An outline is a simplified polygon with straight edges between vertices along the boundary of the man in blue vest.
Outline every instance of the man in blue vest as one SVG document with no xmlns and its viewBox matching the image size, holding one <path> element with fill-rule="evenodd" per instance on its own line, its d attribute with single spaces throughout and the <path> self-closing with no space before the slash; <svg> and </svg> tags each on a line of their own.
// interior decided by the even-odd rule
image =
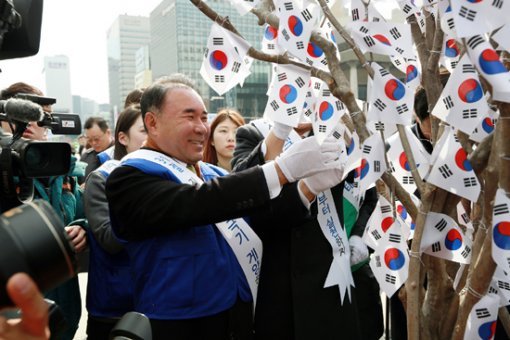
<svg viewBox="0 0 510 340">
<path fill-rule="evenodd" d="M 256 292 L 261 256 L 250 244 L 250 253 L 243 253 L 243 247 L 256 241 L 257 237 L 242 218 L 237 217 L 266 213 L 272 199 L 271 208 L 290 218 L 309 213 L 306 202 L 310 196 L 306 185 L 290 186 L 285 184 L 315 175 L 318 190 L 332 187 L 341 180 L 343 169 L 340 159 L 340 143 L 332 137 L 319 146 L 313 137 L 298 142 L 274 161 L 234 174 L 224 176 L 224 171 L 201 161 L 209 130 L 205 106 L 199 94 L 184 82 L 163 81 L 155 83 L 145 90 L 141 100 L 141 109 L 148 136 L 145 146 L 124 158 L 120 166 L 113 171 L 107 180 L 106 187 L 114 231 L 118 237 L 126 241 L 126 249 L 130 256 L 134 278 L 136 311 L 146 314 L 150 318 L 154 339 L 247 339 L 252 337 L 251 324 L 252 297 Z M 288 202 L 299 202 L 299 208 L 293 205 Z M 275 204 L 283 195 L 282 204 Z"/>
</svg>

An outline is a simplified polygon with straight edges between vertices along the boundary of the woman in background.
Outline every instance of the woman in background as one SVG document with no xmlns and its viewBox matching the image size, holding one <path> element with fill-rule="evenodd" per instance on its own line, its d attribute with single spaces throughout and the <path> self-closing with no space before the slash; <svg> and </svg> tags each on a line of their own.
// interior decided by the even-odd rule
<svg viewBox="0 0 510 340">
<path fill-rule="evenodd" d="M 231 162 L 235 146 L 237 128 L 245 124 L 245 120 L 238 111 L 231 109 L 221 109 L 211 123 L 210 128 L 210 132 L 204 152 L 204 162 L 216 165 L 230 172 L 232 171 Z"/>
</svg>

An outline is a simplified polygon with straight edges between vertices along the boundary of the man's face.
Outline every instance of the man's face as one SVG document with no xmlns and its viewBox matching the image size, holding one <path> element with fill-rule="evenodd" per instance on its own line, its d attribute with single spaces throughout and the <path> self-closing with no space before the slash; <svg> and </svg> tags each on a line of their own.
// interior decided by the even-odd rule
<svg viewBox="0 0 510 340">
<path fill-rule="evenodd" d="M 429 117 L 426 118 L 422 120 L 417 119 L 418 123 L 420 126 L 420 128 L 425 138 L 426 138 L 429 140 L 431 140 L 431 121 Z"/>
<path fill-rule="evenodd" d="M 194 164 L 202 159 L 203 155 L 204 146 L 207 140 L 209 129 L 207 121 L 207 114 L 204 103 L 201 98 L 194 90 L 186 88 L 177 88 L 167 92 L 160 114 L 148 112 L 145 120 L 148 130 L 148 135 L 162 151 L 175 158 L 188 164 Z"/>
<path fill-rule="evenodd" d="M 90 145 L 96 152 L 101 152 L 105 150 L 110 146 L 111 140 L 111 133 L 109 129 L 105 132 L 102 131 L 96 123 L 89 129 L 85 129 L 85 134 Z"/>
</svg>

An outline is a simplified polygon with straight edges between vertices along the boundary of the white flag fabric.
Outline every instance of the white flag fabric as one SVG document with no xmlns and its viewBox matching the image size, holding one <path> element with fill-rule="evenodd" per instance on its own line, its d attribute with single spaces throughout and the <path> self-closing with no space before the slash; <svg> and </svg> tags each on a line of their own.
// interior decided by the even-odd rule
<svg viewBox="0 0 510 340">
<path fill-rule="evenodd" d="M 510 273 L 510 200 L 506 195 L 503 189 L 498 189 L 496 195 L 493 207 L 493 214 L 492 245 L 492 257 L 496 264 L 503 270 Z"/>
<path fill-rule="evenodd" d="M 454 39 L 457 38 L 457 33 L 455 27 L 454 14 L 450 5 L 450 0 L 439 0 L 438 6 L 438 10 L 441 14 L 440 17 L 440 21 L 441 27 L 445 34 L 449 36 Z"/>
<path fill-rule="evenodd" d="M 487 294 L 479 300 L 473 307 L 468 317 L 466 328 L 464 335 L 464 339 L 493 339 L 496 331 L 496 328 L 498 315 L 499 297 L 494 294 Z"/>
<path fill-rule="evenodd" d="M 409 240 L 413 239 L 416 224 L 407 210 L 400 201 L 396 201 L 396 206 L 397 212 L 405 225 L 407 226 L 408 231 L 408 235 L 407 240 Z M 417 206 L 419 206 L 419 199 L 411 193 L 411 197 Z"/>
<path fill-rule="evenodd" d="M 382 67 L 373 61 L 372 65 L 374 72 L 373 84 L 371 89 L 369 105 L 369 109 L 367 115 L 367 120 L 372 121 L 380 121 L 386 123 L 390 123 L 406 125 L 410 125 L 412 121 L 412 114 L 414 106 L 414 94 L 412 90 L 395 77 L 387 70 Z"/>
<path fill-rule="evenodd" d="M 464 150 L 457 140 L 452 127 L 445 126 L 443 134 L 435 147 L 431 156 L 432 168 L 424 180 L 439 187 L 476 203 L 480 192 L 480 185 Z"/>
<path fill-rule="evenodd" d="M 443 41 L 443 48 L 441 52 L 440 63 L 442 65 L 451 73 L 453 73 L 453 71 L 457 65 L 459 61 L 460 57 L 460 49 L 458 44 L 456 40 L 451 36 L 445 33 Z"/>
<path fill-rule="evenodd" d="M 510 102 L 510 74 L 500 60 L 498 55 L 489 42 L 479 35 L 468 39 L 466 44 L 469 57 L 480 73 L 493 87 L 492 95 L 494 100 L 505 102 Z M 510 2 L 504 2 L 509 4 Z"/>
<path fill-rule="evenodd" d="M 321 88 L 316 103 L 314 120 L 313 118 L 312 122 L 314 134 L 319 144 L 321 144 L 331 133 L 341 118 L 346 112 L 343 103 L 337 98 L 333 96 L 326 83 L 321 81 Z"/>
<path fill-rule="evenodd" d="M 499 306 L 501 307 L 505 306 L 510 305 L 510 278 L 504 271 L 504 270 L 497 266 L 495 271 L 493 277 L 491 285 L 496 289 L 497 293 L 500 298 L 500 302 Z"/>
<path fill-rule="evenodd" d="M 213 23 L 208 40 L 207 47 L 203 62 L 200 70 L 200 74 L 210 87 L 212 88 L 220 95 L 225 93 L 243 81 L 249 74 L 249 67 L 251 64 L 250 57 L 246 56 L 250 46 L 246 41 L 215 23 Z"/>
<path fill-rule="evenodd" d="M 272 85 L 264 114 L 264 116 L 273 121 L 281 123 L 290 126 L 295 127 L 299 124 L 300 117 L 303 111 L 303 107 L 310 80 L 310 75 L 308 71 L 293 65 L 279 64 L 275 66 L 275 71 L 273 74 Z"/>
<path fill-rule="evenodd" d="M 367 223 L 368 227 L 364 231 L 362 239 L 366 245 L 375 250 L 379 248 L 379 243 L 383 236 L 390 228 L 394 223 L 393 213 L 392 208 L 389 202 L 381 195 L 380 195 L 377 203 Z"/>
<path fill-rule="evenodd" d="M 351 0 L 351 15 L 352 21 L 371 21 L 378 22 L 380 21 L 385 22 L 384 18 L 374 6 L 373 2 L 369 2 L 367 7 L 363 4 L 362 0 Z M 368 13 L 366 12 L 368 7 Z"/>
<path fill-rule="evenodd" d="M 415 14 L 421 12 L 421 10 L 417 5 L 416 7 L 415 1 L 409 0 L 398 0 L 397 2 L 400 8 L 405 15 L 406 18 Z"/>
<path fill-rule="evenodd" d="M 456 0 L 458 1 L 451 1 L 451 6 L 455 23 L 455 27 L 457 31 L 457 37 L 462 38 L 468 37 L 489 32 L 505 24 L 508 19 L 508 15 L 510 12 L 510 3 L 504 0 L 484 1 L 478 0 L 462 1 Z"/>
<path fill-rule="evenodd" d="M 470 139 L 476 142 L 481 142 L 484 138 L 493 133 L 497 120 L 499 117 L 499 111 L 495 110 L 489 109 L 488 113 L 483 117 L 481 121 L 470 136 Z"/>
<path fill-rule="evenodd" d="M 421 66 L 418 60 L 413 58 L 409 59 L 406 59 L 406 71 L 405 69 L 406 77 L 406 85 L 411 89 L 414 91 L 421 83 Z"/>
<path fill-rule="evenodd" d="M 416 189 L 416 185 L 413 178 L 409 162 L 398 133 L 391 136 L 387 139 L 387 143 L 389 146 L 387 153 L 393 174 L 406 191 L 412 194 Z M 406 134 L 416 166 L 421 178 L 425 176 L 429 169 L 429 155 L 419 140 L 413 133 L 410 127 L 405 127 Z"/>
<path fill-rule="evenodd" d="M 281 48 L 279 46 L 277 42 L 278 33 L 278 29 L 275 28 L 268 24 L 267 23 L 264 27 L 264 32 L 262 42 L 262 49 L 261 47 L 262 52 L 273 55 L 281 54 L 283 52 Z"/>
<path fill-rule="evenodd" d="M 431 113 L 435 116 L 467 134 L 471 134 L 489 110 L 489 107 L 481 84 L 478 75 L 474 66 L 469 59 L 467 55 L 463 55 L 444 88 L 440 97 Z"/>
<path fill-rule="evenodd" d="M 472 233 L 474 230 L 471 220 L 464 207 L 461 201 L 457 205 L 457 218 L 460 224 L 464 226 L 466 229 L 466 234 L 469 230 Z"/>
<path fill-rule="evenodd" d="M 351 138 L 349 144 L 346 144 L 347 161 L 346 161 L 344 173 L 344 178 L 353 170 L 359 167 L 361 161 L 362 155 L 361 145 L 358 134 L 354 131 L 351 135 Z"/>
<path fill-rule="evenodd" d="M 362 158 L 359 167 L 355 170 L 354 179 L 358 186 L 360 191 L 363 192 L 370 188 L 382 175 L 387 169 L 385 159 L 385 146 L 380 135 L 374 134 L 365 140 L 361 149 L 362 151 Z"/>
<path fill-rule="evenodd" d="M 421 243 L 420 247 L 422 251 L 430 255 L 460 263 L 470 264 L 471 259 L 472 243 L 472 239 L 464 234 L 462 230 L 451 217 L 443 214 L 433 212 L 429 212 L 426 219 Z"/>
<path fill-rule="evenodd" d="M 407 279 L 408 275 L 409 259 L 407 243 L 402 236 L 389 230 L 387 234 L 384 234 L 379 243 L 379 247 L 371 256 L 369 264 L 377 280 L 382 291 L 384 291 L 387 296 L 390 297 L 404 284 Z"/>
<path fill-rule="evenodd" d="M 230 0 L 230 1 L 236 9 L 241 16 L 243 16 L 249 12 L 255 7 L 259 4 L 259 0 Z"/>
<path fill-rule="evenodd" d="M 282 48 L 301 60 L 305 60 L 306 56 L 306 51 L 310 38 L 311 34 L 317 23 L 319 16 L 319 7 L 316 3 L 305 1 L 304 9 L 299 2 L 295 1 L 277 0 L 274 5 L 279 8 L 278 17 L 279 15 L 278 45 Z"/>
<path fill-rule="evenodd" d="M 318 45 L 311 41 L 307 45 L 307 51 L 305 59 L 305 62 L 309 65 L 325 71 L 329 71 L 328 64 L 325 53 Z M 335 35 L 334 37 L 333 27 L 327 19 L 318 31 L 320 35 L 332 43 L 336 52 L 336 56 L 340 62 L 340 54 L 337 45 Z"/>
<path fill-rule="evenodd" d="M 510 42 L 508 38 L 510 35 L 510 23 L 507 23 L 497 32 L 490 37 L 499 44 L 498 49 L 505 49 L 505 50 L 510 52 Z"/>
</svg>

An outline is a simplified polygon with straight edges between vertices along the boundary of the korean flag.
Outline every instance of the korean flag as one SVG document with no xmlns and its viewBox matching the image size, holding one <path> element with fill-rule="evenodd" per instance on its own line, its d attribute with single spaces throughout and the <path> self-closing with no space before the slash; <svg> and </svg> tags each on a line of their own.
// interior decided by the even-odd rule
<svg viewBox="0 0 510 340">
<path fill-rule="evenodd" d="M 501 307 L 505 306 L 510 305 L 510 278 L 507 274 L 501 267 L 497 266 L 493 276 L 492 282 L 491 283 L 491 287 L 496 290 L 500 298 L 500 302 L 499 306 Z"/>
<path fill-rule="evenodd" d="M 417 6 L 415 5 L 415 1 L 409 0 L 397 0 L 398 4 L 400 8 L 404 14 L 406 18 L 413 15 L 417 13 L 421 13 L 421 9 Z"/>
<path fill-rule="evenodd" d="M 326 83 L 322 81 L 321 89 L 316 102 L 316 110 L 314 119 L 312 121 L 314 134 L 319 144 L 321 144 L 332 132 L 334 128 L 346 112 L 343 103 L 331 93 Z"/>
<path fill-rule="evenodd" d="M 460 57 L 460 50 L 459 45 L 456 40 L 456 39 L 449 35 L 445 33 L 443 41 L 443 48 L 441 52 L 440 63 L 442 65 L 451 73 L 453 73 L 453 71 L 457 65 L 459 61 Z"/>
<path fill-rule="evenodd" d="M 346 161 L 344 173 L 345 178 L 351 171 L 356 169 L 359 165 L 362 157 L 362 153 L 361 146 L 358 134 L 354 131 L 351 135 L 349 140 L 346 144 L 347 161 Z"/>
<path fill-rule="evenodd" d="M 381 195 L 380 195 L 377 203 L 367 224 L 368 226 L 364 231 L 362 239 L 366 245 L 373 249 L 378 249 L 379 242 L 380 242 L 384 234 L 388 231 L 395 221 L 393 215 L 393 211 L 392 207 L 388 201 Z"/>
<path fill-rule="evenodd" d="M 469 264 L 471 260 L 472 240 L 468 235 L 465 235 L 461 228 L 455 222 L 452 218 L 446 215 L 433 212 L 429 212 L 426 219 L 422 238 L 422 242 L 420 246 L 422 251 L 430 255 L 456 262 L 461 263 Z"/>
<path fill-rule="evenodd" d="M 510 23 L 508 23 L 505 25 L 499 30 L 494 34 L 493 34 L 491 38 L 495 41 L 496 41 L 499 46 L 498 45 L 498 50 L 500 50 L 504 49 L 509 52 L 510 52 L 510 42 L 508 38 L 510 35 Z"/>
<path fill-rule="evenodd" d="M 503 270 L 510 273 L 510 200 L 506 195 L 503 189 L 497 189 L 496 196 L 493 207 L 493 212 L 492 245 L 492 257 L 496 264 Z"/>
<path fill-rule="evenodd" d="M 306 55 L 305 62 L 309 65 L 325 71 L 329 71 L 328 64 L 325 53 L 315 42 L 309 41 Z M 336 52 L 336 56 L 340 62 L 340 54 L 337 45 L 335 35 L 334 37 L 333 27 L 330 22 L 326 20 L 319 30 L 319 34 L 326 39 L 331 42 L 332 45 Z"/>
<path fill-rule="evenodd" d="M 279 27 L 277 39 L 279 46 L 301 60 L 305 60 L 309 41 L 311 34 L 317 23 L 319 16 L 319 6 L 313 2 L 305 1 L 304 9 L 297 1 L 279 0 L 274 3 L 279 9 Z"/>
<path fill-rule="evenodd" d="M 467 51 L 472 62 L 476 67 L 480 73 L 493 87 L 492 96 L 495 101 L 510 102 L 510 74 L 500 60 L 497 53 L 485 39 L 483 36 L 478 35 L 469 38 L 466 43 L 467 47 Z"/>
<path fill-rule="evenodd" d="M 413 58 L 411 59 L 406 59 L 406 71 L 405 69 L 406 77 L 406 86 L 411 89 L 414 90 L 421 84 L 421 66 L 418 60 Z"/>
<path fill-rule="evenodd" d="M 247 42 L 231 32 L 226 30 L 217 24 L 213 23 L 209 37 L 206 51 L 200 71 L 201 75 L 208 85 L 216 91 L 220 95 L 225 93 L 238 84 L 242 83 L 249 74 L 249 67 L 251 63 L 247 54 L 250 47 Z"/>
<path fill-rule="evenodd" d="M 264 28 L 264 33 L 262 43 L 262 52 L 273 55 L 277 55 L 282 53 L 281 49 L 277 43 L 278 31 L 278 29 L 268 24 L 266 24 Z"/>
<path fill-rule="evenodd" d="M 469 59 L 467 55 L 464 55 L 450 77 L 445 87 L 432 112 L 433 115 L 446 122 L 469 135 L 471 134 L 480 122 L 483 116 L 490 110 L 481 84 L 478 75 L 474 66 Z"/>
<path fill-rule="evenodd" d="M 451 6 L 455 23 L 455 27 L 457 31 L 457 37 L 464 38 L 486 33 L 498 28 L 506 23 L 508 19 L 508 13 L 510 13 L 510 2 L 502 0 L 484 1 L 479 0 L 471 1 L 451 1 Z"/>
<path fill-rule="evenodd" d="M 408 277 L 409 259 L 407 243 L 400 234 L 389 231 L 389 232 L 382 237 L 379 243 L 379 247 L 371 256 L 369 264 L 377 280 L 382 291 L 384 291 L 387 296 L 390 297 L 404 284 Z"/>
<path fill-rule="evenodd" d="M 372 66 L 374 70 L 374 75 L 372 89 L 370 94 L 369 109 L 367 115 L 367 119 L 371 121 L 380 121 L 386 123 L 390 123 L 406 125 L 410 125 L 412 121 L 412 114 L 414 106 L 414 94 L 412 90 L 395 77 L 387 70 L 382 67 L 373 61 Z"/>
<path fill-rule="evenodd" d="M 439 13 L 441 13 L 440 18 L 440 24 L 442 29 L 445 34 L 454 39 L 458 38 L 457 37 L 457 33 L 455 27 L 454 14 L 450 5 L 450 0 L 439 0 L 438 9 Z"/>
<path fill-rule="evenodd" d="M 237 10 L 241 16 L 243 16 L 247 13 L 251 11 L 252 9 L 258 5 L 259 1 L 260 0 L 229 0 L 232 4 Z"/>
<path fill-rule="evenodd" d="M 480 299 L 473 307 L 468 317 L 468 318 L 464 335 L 464 339 L 493 339 L 495 334 L 498 316 L 499 298 L 497 295 L 489 293 Z"/>
<path fill-rule="evenodd" d="M 303 111 L 303 107 L 310 80 L 310 76 L 309 72 L 293 65 L 278 64 L 275 68 L 273 75 L 272 85 L 265 111 L 264 116 L 273 121 L 281 123 L 290 126 L 296 127 L 300 121 L 300 117 Z"/>
<path fill-rule="evenodd" d="M 499 117 L 499 111 L 497 110 L 490 109 L 485 116 L 483 116 L 481 121 L 470 136 L 470 139 L 476 142 L 481 142 L 484 138 L 493 133 L 495 129 L 495 125 Z"/>
<path fill-rule="evenodd" d="M 428 174 L 424 179 L 428 182 L 448 191 L 465 198 L 476 203 L 480 192 L 480 185 L 478 180 L 467 157 L 466 153 L 460 144 L 456 139 L 453 129 L 449 126 L 445 126 L 443 134 L 437 143 L 431 156 L 431 162 L 433 165 Z"/>
<path fill-rule="evenodd" d="M 381 21 L 383 22 L 387 21 L 384 18 L 374 6 L 372 2 L 368 2 L 367 7 L 362 0 L 351 0 L 351 15 L 352 21 L 362 21 L 367 22 L 365 21 L 373 22 L 371 21 L 377 22 Z"/>
<path fill-rule="evenodd" d="M 396 206 L 397 212 L 399 216 L 402 220 L 405 225 L 407 226 L 408 234 L 407 240 L 411 240 L 414 236 L 414 232 L 416 224 L 407 210 L 404 206 L 400 201 L 396 201 Z M 416 206 L 419 206 L 419 200 L 415 195 L 411 194 L 411 197 Z"/>
<path fill-rule="evenodd" d="M 361 149 L 362 151 L 362 158 L 359 167 L 355 170 L 354 177 L 355 183 L 357 183 L 361 192 L 365 191 L 380 178 L 387 169 L 385 159 L 385 147 L 380 135 L 374 134 L 365 140 Z"/>
</svg>

